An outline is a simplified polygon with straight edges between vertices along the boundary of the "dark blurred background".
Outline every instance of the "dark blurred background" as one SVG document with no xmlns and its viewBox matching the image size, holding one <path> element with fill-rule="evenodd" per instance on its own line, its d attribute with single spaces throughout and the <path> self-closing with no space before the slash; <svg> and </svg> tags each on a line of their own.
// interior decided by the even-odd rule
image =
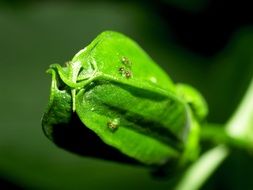
<svg viewBox="0 0 253 190">
<path fill-rule="evenodd" d="M 0 106 L 0 190 L 13 187 L 17 189 L 130 189 L 171 189 L 174 180 L 157 180 L 150 177 L 148 169 L 99 160 L 80 157 L 58 148 L 45 137 L 41 128 L 41 118 L 48 101 L 50 84 L 50 77 L 45 72 L 49 65 L 53 63 L 63 63 L 72 58 L 74 54 L 84 47 L 100 33 L 105 30 L 114 30 L 126 34 L 139 43 L 158 64 L 165 69 L 175 82 L 185 82 L 197 87 L 207 99 L 210 111 L 208 121 L 216 123 L 226 123 L 240 101 L 253 75 L 253 24 L 252 7 L 247 0 L 235 1 L 223 0 L 168 0 L 130 1 L 124 0 L 120 1 L 112 0 L 72 1 L 0 0 Z M 240 152 L 233 152 L 230 157 L 202 189 L 253 189 L 253 182 L 251 178 L 253 171 L 253 163 L 252 158 Z"/>
</svg>

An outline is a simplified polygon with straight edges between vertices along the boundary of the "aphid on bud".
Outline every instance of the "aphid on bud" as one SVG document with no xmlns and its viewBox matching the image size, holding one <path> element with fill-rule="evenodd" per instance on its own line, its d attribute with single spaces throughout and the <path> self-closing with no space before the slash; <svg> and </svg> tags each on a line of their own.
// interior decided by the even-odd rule
<svg viewBox="0 0 253 190">
<path fill-rule="evenodd" d="M 120 67 L 119 70 L 119 71 L 121 74 L 125 72 L 125 68 L 124 67 Z"/>
<path fill-rule="evenodd" d="M 121 59 L 121 62 L 125 65 L 129 67 L 131 67 L 131 63 L 132 64 L 130 60 L 126 57 L 123 56 Z"/>
<path fill-rule="evenodd" d="M 114 132 L 118 129 L 119 119 L 115 119 L 111 121 L 108 121 L 107 123 L 107 127 L 113 132 Z"/>
<path fill-rule="evenodd" d="M 125 74 L 126 79 L 127 78 L 131 78 L 132 77 L 132 73 L 130 71 L 126 71 Z"/>
</svg>

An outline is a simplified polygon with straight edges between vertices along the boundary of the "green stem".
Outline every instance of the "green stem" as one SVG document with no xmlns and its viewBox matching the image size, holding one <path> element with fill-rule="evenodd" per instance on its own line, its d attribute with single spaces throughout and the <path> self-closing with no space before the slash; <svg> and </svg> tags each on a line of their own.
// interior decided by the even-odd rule
<svg viewBox="0 0 253 190">
<path fill-rule="evenodd" d="M 182 179 L 176 188 L 176 190 L 192 190 L 199 189 L 229 154 L 229 146 L 232 145 L 241 148 L 246 149 L 250 148 L 252 151 L 253 143 L 253 78 L 251 83 L 239 107 L 233 116 L 229 121 L 226 126 L 225 131 L 221 128 L 217 127 L 209 127 L 203 129 L 202 136 L 202 140 L 208 139 L 214 141 L 219 144 L 224 143 L 227 145 L 219 145 L 203 154 L 195 163 L 194 162 L 185 173 Z"/>
<path fill-rule="evenodd" d="M 209 177 L 223 161 L 228 155 L 229 152 L 227 147 L 222 145 L 220 145 L 208 151 L 200 157 L 200 159 L 191 166 L 184 175 L 183 178 L 175 189 L 178 190 L 195 190 L 200 188 Z"/>
<path fill-rule="evenodd" d="M 233 116 L 229 121 L 226 128 L 227 133 L 232 137 L 244 141 L 253 145 L 253 78 L 244 98 L 242 102 L 240 103 L 239 107 Z"/>
<path fill-rule="evenodd" d="M 253 150 L 253 144 L 241 139 L 235 138 L 229 135 L 223 125 L 212 124 L 208 124 L 208 125 L 203 126 L 201 132 L 201 138 L 200 138 L 202 142 L 210 142 L 216 145 L 220 144 L 224 144 L 229 147 L 231 148 L 235 148 L 244 150 L 248 151 L 249 150 Z"/>
</svg>

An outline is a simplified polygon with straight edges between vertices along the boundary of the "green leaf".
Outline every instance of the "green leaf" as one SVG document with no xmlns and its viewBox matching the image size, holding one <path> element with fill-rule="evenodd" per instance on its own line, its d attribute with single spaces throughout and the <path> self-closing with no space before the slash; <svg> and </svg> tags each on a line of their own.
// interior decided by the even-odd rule
<svg viewBox="0 0 253 190">
<path fill-rule="evenodd" d="M 51 91 L 51 95 L 49 107 L 44 116 L 42 125 L 48 137 L 52 133 L 55 123 L 69 122 L 72 114 L 76 113 L 83 124 L 83 127 L 86 127 L 96 134 L 105 144 L 116 149 L 125 155 L 147 165 L 162 165 L 171 160 L 181 160 L 182 163 L 195 159 L 198 152 L 199 121 L 205 117 L 207 110 L 204 100 L 197 91 L 190 87 L 185 87 L 175 86 L 166 73 L 160 68 L 154 62 L 136 43 L 124 35 L 114 32 L 107 31 L 101 34 L 89 45 L 74 56 L 73 60 L 64 67 L 54 64 L 50 66 L 50 70 L 53 75 Z"/>
</svg>

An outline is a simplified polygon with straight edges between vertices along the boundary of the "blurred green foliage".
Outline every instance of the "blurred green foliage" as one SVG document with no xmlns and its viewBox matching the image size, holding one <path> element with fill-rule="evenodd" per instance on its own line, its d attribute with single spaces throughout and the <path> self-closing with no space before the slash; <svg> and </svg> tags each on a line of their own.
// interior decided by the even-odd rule
<svg viewBox="0 0 253 190">
<path fill-rule="evenodd" d="M 90 189 L 141 189 L 168 189 L 174 181 L 158 181 L 150 177 L 148 171 L 144 168 L 125 165 L 87 158 L 83 158 L 65 151 L 54 146 L 44 135 L 41 128 L 41 117 L 48 101 L 50 82 L 50 77 L 44 73 L 51 63 L 61 63 L 72 58 L 73 54 L 84 47 L 98 34 L 105 30 L 113 30 L 121 32 L 129 36 L 139 43 L 151 56 L 158 63 L 166 70 L 175 81 L 189 83 L 201 91 L 206 98 L 210 108 L 210 113 L 208 121 L 224 123 L 233 112 L 242 97 L 253 74 L 253 30 L 252 25 L 242 25 L 234 30 L 229 41 L 218 52 L 211 56 L 204 56 L 195 51 L 186 48 L 175 40 L 172 30 L 172 26 L 166 24 L 153 7 L 142 1 L 138 2 L 130 1 L 95 1 L 83 2 L 79 1 L 71 2 L 50 1 L 42 2 L 29 1 L 23 4 L 15 0 L 13 5 L 5 1 L 0 3 L 0 84 L 1 88 L 0 103 L 1 107 L 0 116 L 0 178 L 25 188 L 48 189 L 82 189 L 86 187 Z M 253 187 L 250 177 L 253 170 L 252 159 L 236 151 L 204 188 L 210 188 L 249 189 Z M 166 1 L 169 5 L 178 7 L 177 5 Z M 185 7 L 189 7 L 186 2 Z"/>
</svg>

